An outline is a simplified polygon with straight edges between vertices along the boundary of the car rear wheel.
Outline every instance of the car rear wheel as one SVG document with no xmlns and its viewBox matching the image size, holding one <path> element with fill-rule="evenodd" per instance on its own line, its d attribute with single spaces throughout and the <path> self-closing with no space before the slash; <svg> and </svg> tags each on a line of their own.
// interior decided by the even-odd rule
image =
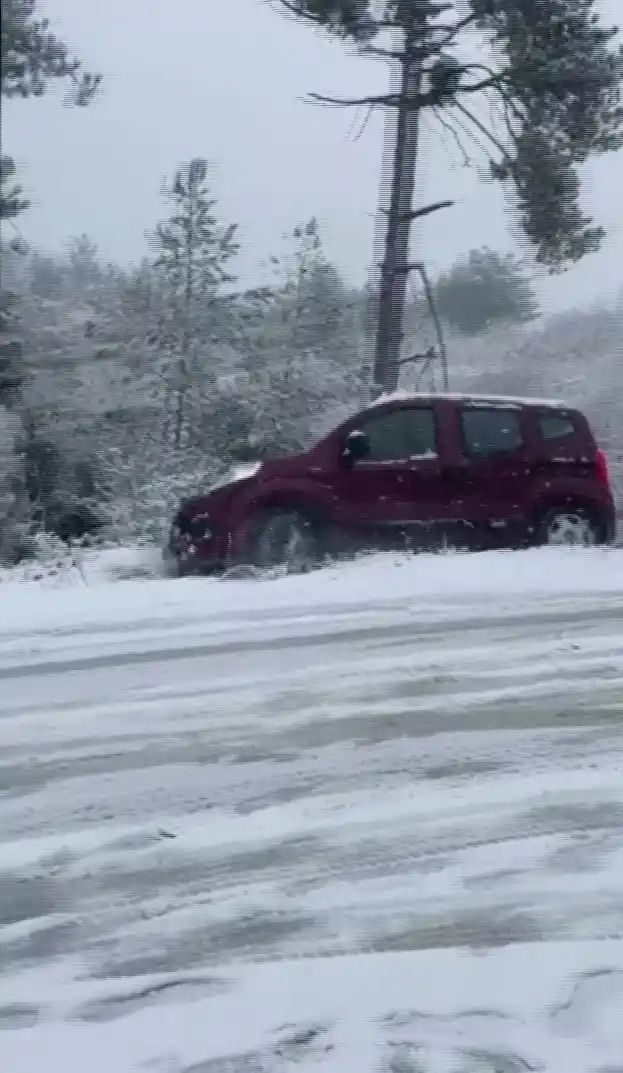
<svg viewBox="0 0 623 1073">
<path fill-rule="evenodd" d="M 252 525 L 249 534 L 244 558 L 245 562 L 261 570 L 283 569 L 288 573 L 303 573 L 317 565 L 319 549 L 317 537 L 312 524 L 302 513 L 294 510 L 275 509 L 263 512 Z"/>
<path fill-rule="evenodd" d="M 582 508 L 570 506 L 562 508 L 554 508 L 547 512 L 540 522 L 537 533 L 539 544 L 549 546 L 571 546 L 582 547 L 593 546 L 602 542 L 601 530 L 599 526 L 587 511 Z"/>
</svg>

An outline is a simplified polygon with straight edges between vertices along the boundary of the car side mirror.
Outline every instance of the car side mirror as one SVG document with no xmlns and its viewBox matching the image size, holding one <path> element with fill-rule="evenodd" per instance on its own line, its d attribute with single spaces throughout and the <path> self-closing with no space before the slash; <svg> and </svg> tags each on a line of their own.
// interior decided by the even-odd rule
<svg viewBox="0 0 623 1073">
<path fill-rule="evenodd" d="M 370 445 L 368 437 L 365 432 L 355 429 L 350 432 L 346 438 L 342 451 L 341 458 L 343 464 L 347 466 L 351 466 L 357 462 L 361 461 L 368 456 L 370 449 Z"/>
</svg>

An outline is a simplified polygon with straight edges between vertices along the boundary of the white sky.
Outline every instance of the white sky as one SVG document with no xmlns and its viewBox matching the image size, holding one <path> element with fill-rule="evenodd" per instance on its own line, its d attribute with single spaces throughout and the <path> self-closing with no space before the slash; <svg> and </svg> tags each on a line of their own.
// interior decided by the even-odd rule
<svg viewBox="0 0 623 1073">
<path fill-rule="evenodd" d="M 87 231 L 107 258 L 124 262 L 136 260 L 146 251 L 145 234 L 165 212 L 160 193 L 161 181 L 191 156 L 204 156 L 214 164 L 213 184 L 224 221 L 239 221 L 244 251 L 239 268 L 246 283 L 262 278 L 262 260 L 282 249 L 282 235 L 314 214 L 320 219 L 329 252 L 348 278 L 362 281 L 372 256 L 375 209 L 378 198 L 385 118 L 378 112 L 357 139 L 364 113 L 353 110 L 331 110 L 305 101 L 308 91 L 359 96 L 385 87 L 388 72 L 379 64 L 349 55 L 344 45 L 276 13 L 267 0 L 111 0 L 46 0 L 43 6 L 57 29 L 90 69 L 102 70 L 106 81 L 100 99 L 85 110 L 64 108 L 61 90 L 39 100 L 3 102 L 3 150 L 14 155 L 33 207 L 19 224 L 25 237 L 43 248 L 58 249 L 69 236 Z M 500 189 L 464 169 L 452 144 L 426 138 L 420 166 L 417 202 L 453 197 L 456 206 L 431 218 L 419 229 L 417 253 L 435 273 L 474 246 L 513 247 Z M 558 279 L 544 279 L 540 291 L 549 309 L 581 304 L 618 291 L 623 284 L 623 152 L 589 164 L 584 203 L 609 233 L 602 251 Z M 609 19 L 623 21 L 623 0 L 603 0 Z"/>
</svg>

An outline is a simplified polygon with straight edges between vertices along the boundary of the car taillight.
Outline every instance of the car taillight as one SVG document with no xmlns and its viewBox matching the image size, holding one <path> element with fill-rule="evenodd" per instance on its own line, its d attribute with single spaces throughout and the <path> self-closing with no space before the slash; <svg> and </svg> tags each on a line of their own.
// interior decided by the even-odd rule
<svg viewBox="0 0 623 1073">
<path fill-rule="evenodd" d="M 609 486 L 609 471 L 607 458 L 605 452 L 600 449 L 598 449 L 595 456 L 596 474 L 598 482 L 603 485 Z"/>
</svg>

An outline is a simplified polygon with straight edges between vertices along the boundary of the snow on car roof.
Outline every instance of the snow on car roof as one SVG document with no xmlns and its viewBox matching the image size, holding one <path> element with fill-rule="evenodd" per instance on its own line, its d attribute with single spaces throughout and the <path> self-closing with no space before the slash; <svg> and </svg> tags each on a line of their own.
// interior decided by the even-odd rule
<svg viewBox="0 0 623 1073">
<path fill-rule="evenodd" d="M 381 395 L 370 406 L 374 406 L 401 401 L 408 401 L 429 400 L 433 398 L 481 405 L 516 408 L 526 406 L 536 406 L 548 408 L 567 408 L 567 404 L 562 400 L 545 399 L 528 397 L 493 395 L 495 394 L 432 392 L 412 392 L 399 390 L 391 393 Z"/>
</svg>

